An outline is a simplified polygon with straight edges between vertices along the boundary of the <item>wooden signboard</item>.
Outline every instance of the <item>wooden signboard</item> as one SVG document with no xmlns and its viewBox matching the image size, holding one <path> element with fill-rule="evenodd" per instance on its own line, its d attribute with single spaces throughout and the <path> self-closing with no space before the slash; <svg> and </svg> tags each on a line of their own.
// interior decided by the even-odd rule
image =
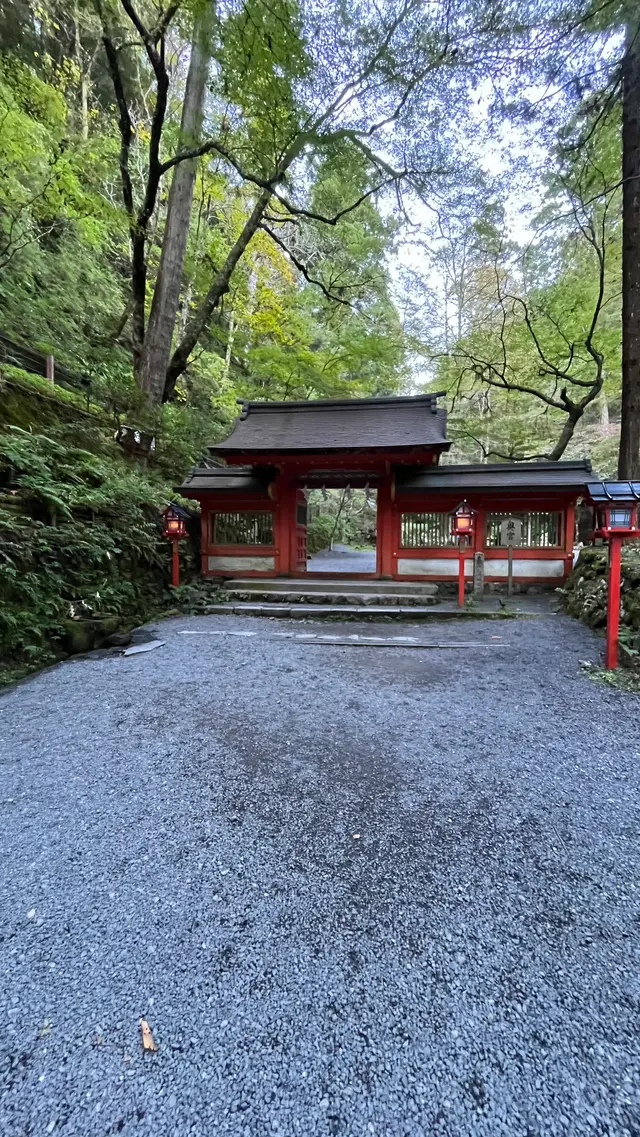
<svg viewBox="0 0 640 1137">
<path fill-rule="evenodd" d="M 507 517 L 501 522 L 500 529 L 500 546 L 508 548 L 508 596 L 512 596 L 513 592 L 513 547 L 520 545 L 522 537 L 522 523 L 520 519 L 515 517 Z"/>
<path fill-rule="evenodd" d="M 500 543 L 502 547 L 510 547 L 520 545 L 522 536 L 522 523 L 520 519 L 515 517 L 508 517 L 501 522 L 500 529 Z"/>
</svg>

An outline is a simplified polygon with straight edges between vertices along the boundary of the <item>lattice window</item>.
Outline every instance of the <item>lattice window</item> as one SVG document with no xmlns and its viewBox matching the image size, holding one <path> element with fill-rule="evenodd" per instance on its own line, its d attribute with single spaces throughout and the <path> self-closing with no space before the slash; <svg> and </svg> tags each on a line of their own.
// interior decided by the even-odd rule
<svg viewBox="0 0 640 1137">
<path fill-rule="evenodd" d="M 452 524 L 451 514 L 437 512 L 435 513 L 403 513 L 401 520 L 401 547 L 406 548 L 424 548 L 447 547 L 456 545 L 456 540 L 451 534 Z"/>
<path fill-rule="evenodd" d="M 549 548 L 560 547 L 562 539 L 562 512 L 538 512 L 492 513 L 487 515 L 487 525 L 486 546 L 491 547 L 501 547 L 501 539 L 500 528 L 503 521 L 510 517 L 518 518 L 522 524 L 522 535 L 520 547 L 537 548 Z"/>
<path fill-rule="evenodd" d="M 227 545 L 272 546 L 274 542 L 273 525 L 273 513 L 269 511 L 245 511 L 241 512 L 220 512 L 212 515 L 211 529 L 212 541 L 213 545 Z"/>
</svg>

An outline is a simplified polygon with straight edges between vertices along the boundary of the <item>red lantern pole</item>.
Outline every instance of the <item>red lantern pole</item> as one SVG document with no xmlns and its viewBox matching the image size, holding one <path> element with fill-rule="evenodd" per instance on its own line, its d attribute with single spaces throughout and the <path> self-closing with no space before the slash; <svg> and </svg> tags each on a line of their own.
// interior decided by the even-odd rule
<svg viewBox="0 0 640 1137">
<path fill-rule="evenodd" d="M 179 554 L 179 539 L 175 537 L 172 541 L 172 584 L 174 588 L 179 587 L 180 579 Z"/>
<path fill-rule="evenodd" d="M 458 585 L 458 606 L 463 608 L 465 603 L 465 562 L 464 547 L 465 537 L 459 536 L 459 562 Z"/>
<path fill-rule="evenodd" d="M 610 533 L 608 588 L 607 623 L 607 637 L 605 665 L 607 669 L 616 669 L 618 665 L 618 649 L 621 587 L 621 561 L 622 537 Z"/>
</svg>

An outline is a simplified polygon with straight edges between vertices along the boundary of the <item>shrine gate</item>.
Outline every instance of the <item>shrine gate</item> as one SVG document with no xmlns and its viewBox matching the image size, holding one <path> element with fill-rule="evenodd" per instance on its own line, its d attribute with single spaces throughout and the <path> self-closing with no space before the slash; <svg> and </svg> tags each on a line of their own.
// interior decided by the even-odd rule
<svg viewBox="0 0 640 1137">
<path fill-rule="evenodd" d="M 455 465 L 440 462 L 452 444 L 446 437 L 446 411 L 437 404 L 442 394 L 287 402 L 244 402 L 230 437 L 209 447 L 207 457 L 191 471 L 178 492 L 200 502 L 202 513 L 202 572 L 209 577 L 297 577 L 306 575 L 306 488 L 368 487 L 377 489 L 377 536 L 375 573 L 349 574 L 354 579 L 453 581 L 458 571 L 458 546 L 451 534 L 450 514 L 464 498 L 477 512 L 473 545 L 468 548 L 465 575 L 472 577 L 474 553 L 484 553 L 486 582 L 500 582 L 507 578 L 508 550 L 501 546 L 501 522 L 512 515 L 521 520 L 521 544 L 512 551 L 516 584 L 561 584 L 572 567 L 576 503 L 592 474 L 589 461 L 540 462 Z"/>
</svg>

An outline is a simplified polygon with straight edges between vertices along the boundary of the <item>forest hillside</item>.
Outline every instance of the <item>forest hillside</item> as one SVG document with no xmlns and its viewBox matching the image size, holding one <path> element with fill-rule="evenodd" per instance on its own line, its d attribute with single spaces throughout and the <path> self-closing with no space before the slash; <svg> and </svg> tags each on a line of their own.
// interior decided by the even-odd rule
<svg viewBox="0 0 640 1137">
<path fill-rule="evenodd" d="M 619 453 L 637 463 L 640 354 L 633 355 L 640 308 L 621 301 L 640 289 L 626 247 L 640 247 L 640 178 L 621 176 L 640 160 L 640 54 L 635 4 L 462 0 L 458 3 L 318 4 L 294 0 L 180 0 L 163 6 L 153 0 L 0 0 L 0 654 L 13 670 L 64 639 L 64 622 L 80 605 L 130 622 L 147 614 L 166 586 L 166 550 L 159 545 L 158 511 L 207 444 L 227 432 L 239 399 L 307 399 L 445 389 L 454 444 L 449 462 L 590 455 L 601 474 L 614 474 Z M 113 436 L 124 424 L 155 438 L 155 450 L 144 457 L 127 454 Z M 33 374 L 28 355 L 54 358 L 56 383 Z"/>
</svg>

